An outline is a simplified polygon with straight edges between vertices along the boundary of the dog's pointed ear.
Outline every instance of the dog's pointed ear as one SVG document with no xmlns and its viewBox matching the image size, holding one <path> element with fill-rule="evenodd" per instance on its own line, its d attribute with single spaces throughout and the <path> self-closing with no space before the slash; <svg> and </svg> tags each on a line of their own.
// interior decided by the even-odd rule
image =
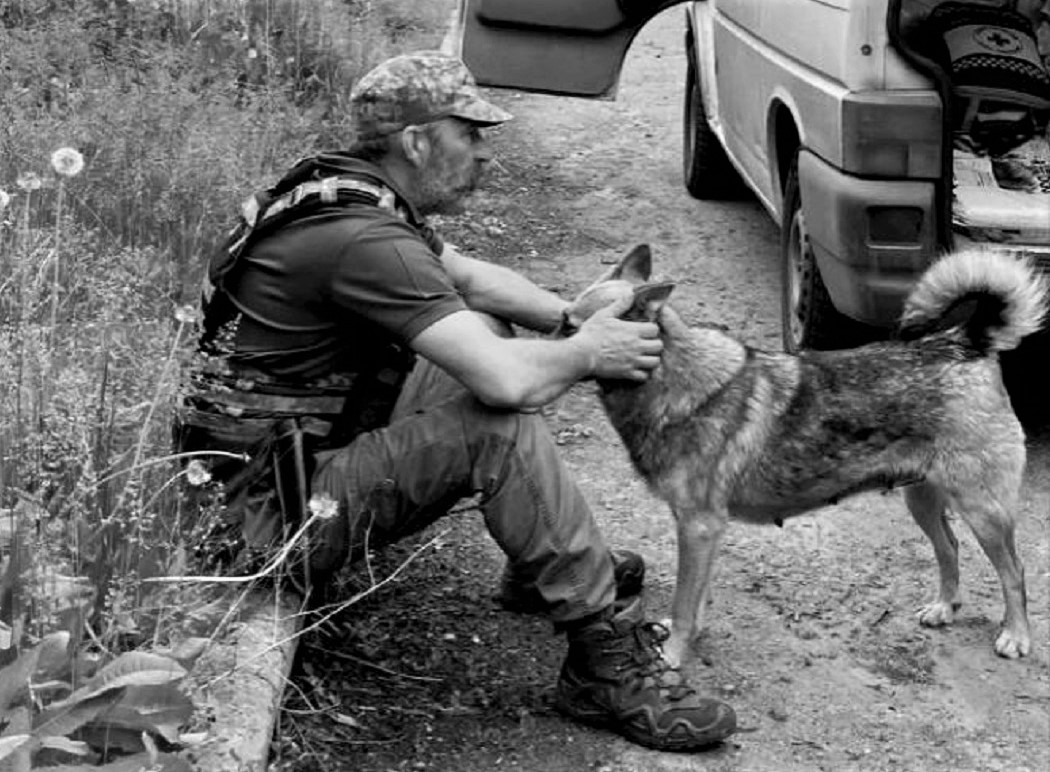
<svg viewBox="0 0 1050 772">
<path fill-rule="evenodd" d="M 630 318 L 639 319 L 652 322 L 656 320 L 660 311 L 667 301 L 675 286 L 674 282 L 662 282 L 660 283 L 643 285 L 634 289 L 634 299 L 628 315 Z"/>
<path fill-rule="evenodd" d="M 651 274 L 652 266 L 652 259 L 651 250 L 648 244 L 638 244 L 615 266 L 608 279 L 622 279 L 636 284 L 640 284 L 648 280 Z"/>
</svg>

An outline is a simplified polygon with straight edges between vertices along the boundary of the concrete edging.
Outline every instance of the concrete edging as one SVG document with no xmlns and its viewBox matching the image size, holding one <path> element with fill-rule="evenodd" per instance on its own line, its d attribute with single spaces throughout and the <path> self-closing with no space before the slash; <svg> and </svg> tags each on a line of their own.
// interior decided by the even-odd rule
<svg viewBox="0 0 1050 772">
<path fill-rule="evenodd" d="M 197 661 L 187 679 L 187 686 L 198 710 L 205 710 L 211 722 L 207 739 L 181 753 L 199 772 L 266 772 L 271 741 L 289 672 L 294 658 L 304 615 L 302 602 L 296 595 L 272 588 L 250 591 L 243 597 L 231 599 L 240 609 L 228 632 L 210 645 Z"/>
</svg>

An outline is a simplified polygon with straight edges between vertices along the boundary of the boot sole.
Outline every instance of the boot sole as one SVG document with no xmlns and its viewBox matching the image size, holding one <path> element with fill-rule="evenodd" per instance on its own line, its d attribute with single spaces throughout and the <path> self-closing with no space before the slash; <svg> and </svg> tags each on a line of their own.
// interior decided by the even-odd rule
<svg viewBox="0 0 1050 772">
<path fill-rule="evenodd" d="M 631 724 L 623 724 L 605 708 L 593 702 L 582 704 L 575 702 L 559 693 L 555 700 L 555 708 L 568 717 L 580 723 L 596 728 L 613 732 L 639 745 L 659 751 L 687 753 L 707 750 L 721 743 L 736 731 L 736 722 L 735 715 L 730 709 L 726 727 L 717 732 L 712 731 L 702 739 L 692 738 L 680 740 L 672 737 L 657 737 L 650 734 L 636 731 Z"/>
</svg>

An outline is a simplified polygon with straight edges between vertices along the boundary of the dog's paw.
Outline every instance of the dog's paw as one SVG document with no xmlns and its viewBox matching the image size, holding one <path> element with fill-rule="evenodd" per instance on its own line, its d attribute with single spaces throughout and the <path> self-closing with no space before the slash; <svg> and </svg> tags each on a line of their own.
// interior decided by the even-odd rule
<svg viewBox="0 0 1050 772">
<path fill-rule="evenodd" d="M 676 636 L 673 634 L 663 643 L 662 648 L 663 659 L 673 668 L 679 668 L 685 660 L 688 647 L 688 642 L 680 637 Z"/>
<path fill-rule="evenodd" d="M 661 645 L 663 659 L 674 668 L 679 668 L 686 661 L 690 644 L 690 636 L 684 632 L 680 626 L 676 628 L 671 618 L 663 618 L 657 622 L 668 631 L 668 636 Z"/>
<path fill-rule="evenodd" d="M 955 603 L 938 600 L 923 607 L 918 610 L 917 615 L 920 624 L 927 627 L 938 627 L 948 625 L 952 623 L 954 619 L 954 613 L 960 607 L 960 603 Z"/>
<path fill-rule="evenodd" d="M 1009 659 L 1015 659 L 1026 656 L 1030 653 L 1031 645 L 1030 639 L 1027 633 L 1019 632 L 1008 629 L 1003 629 L 998 636 L 995 643 L 995 651 L 1000 656 Z"/>
</svg>

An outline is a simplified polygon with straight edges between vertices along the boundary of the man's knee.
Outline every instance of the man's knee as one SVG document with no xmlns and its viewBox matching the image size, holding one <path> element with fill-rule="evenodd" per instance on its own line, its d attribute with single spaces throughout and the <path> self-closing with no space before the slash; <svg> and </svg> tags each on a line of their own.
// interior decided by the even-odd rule
<svg viewBox="0 0 1050 772">
<path fill-rule="evenodd" d="M 480 478 L 492 482 L 510 475 L 525 474 L 532 479 L 546 479 L 558 471 L 554 468 L 562 465 L 556 444 L 547 424 L 539 413 L 525 413 L 517 411 L 491 409 L 474 400 L 465 406 L 466 412 L 463 416 L 466 444 L 473 461 L 474 473 Z"/>
<path fill-rule="evenodd" d="M 540 433 L 549 433 L 546 423 L 538 412 L 529 412 L 492 408 L 471 396 L 464 400 L 462 404 L 464 425 L 468 434 L 500 437 L 514 445 L 531 443 L 531 438 Z"/>
</svg>

